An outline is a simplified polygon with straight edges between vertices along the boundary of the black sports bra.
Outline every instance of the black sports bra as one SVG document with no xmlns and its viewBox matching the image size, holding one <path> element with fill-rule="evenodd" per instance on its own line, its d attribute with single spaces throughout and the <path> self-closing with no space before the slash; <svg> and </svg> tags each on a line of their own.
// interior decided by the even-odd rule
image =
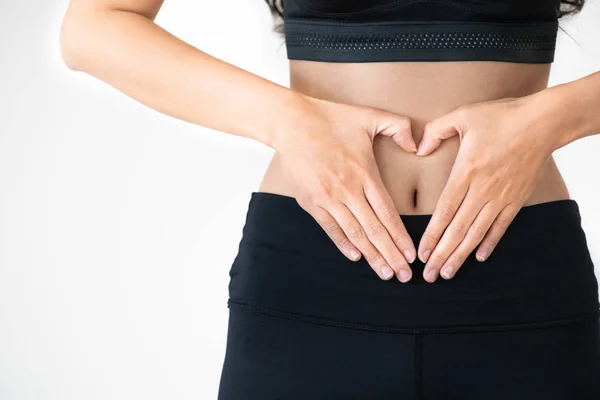
<svg viewBox="0 0 600 400">
<path fill-rule="evenodd" d="M 455 61 L 478 60 L 530 63 L 553 63 L 558 24 L 560 0 L 376 0 L 372 1 L 356 0 L 285 0 L 283 9 L 284 32 L 288 58 L 318 61 L 339 62 L 424 61 Z"/>
</svg>

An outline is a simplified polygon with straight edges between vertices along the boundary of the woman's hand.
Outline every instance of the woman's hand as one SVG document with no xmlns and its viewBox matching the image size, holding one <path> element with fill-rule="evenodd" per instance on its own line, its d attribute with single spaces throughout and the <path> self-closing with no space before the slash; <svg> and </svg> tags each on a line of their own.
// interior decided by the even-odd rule
<svg viewBox="0 0 600 400">
<path fill-rule="evenodd" d="M 303 96 L 301 118 L 285 122 L 273 146 L 279 154 L 284 171 L 296 188 L 294 196 L 301 207 L 313 216 L 344 255 L 356 262 L 362 253 L 369 264 L 381 278 L 386 280 L 396 276 L 402 283 L 411 279 L 412 273 L 408 263 L 413 262 L 416 257 L 415 247 L 402 222 L 396 207 L 383 183 L 373 152 L 373 142 L 376 135 L 390 136 L 404 150 L 415 153 L 416 149 L 409 118 L 369 107 L 337 103 Z"/>
<path fill-rule="evenodd" d="M 428 155 L 445 139 L 458 135 L 461 142 L 458 154 L 446 185 L 439 199 L 430 221 L 419 243 L 419 258 L 426 263 L 423 275 L 426 281 L 434 282 L 440 273 L 444 279 L 451 279 L 473 250 L 479 245 L 476 256 L 479 261 L 484 261 L 491 253 L 516 215 L 533 191 L 540 173 L 556 146 L 547 125 L 539 118 L 541 103 L 531 100 L 533 95 L 517 99 L 509 98 L 463 106 L 448 114 L 426 124 L 423 138 L 419 144 L 417 155 Z"/>
</svg>

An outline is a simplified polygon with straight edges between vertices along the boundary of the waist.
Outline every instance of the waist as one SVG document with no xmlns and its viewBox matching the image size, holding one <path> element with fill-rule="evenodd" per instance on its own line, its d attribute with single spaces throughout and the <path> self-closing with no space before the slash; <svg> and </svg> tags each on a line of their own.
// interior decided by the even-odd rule
<svg viewBox="0 0 600 400">
<path fill-rule="evenodd" d="M 367 105 L 410 117 L 412 122 L 412 132 L 416 142 L 420 141 L 425 123 L 462 105 L 507 97 L 520 97 L 547 88 L 550 66 L 539 64 L 494 63 L 476 62 L 421 63 L 325 63 L 294 60 L 290 65 L 290 85 L 293 89 L 312 96 L 345 103 Z M 423 214 L 432 212 L 444 187 L 459 148 L 458 136 L 445 140 L 435 152 L 426 157 L 419 157 L 405 152 L 388 137 L 376 136 L 374 143 L 375 158 L 384 182 L 399 212 L 407 214 Z M 568 190 L 552 158 L 541 173 L 539 183 L 526 204 L 569 198 Z M 292 196 L 293 190 L 281 168 L 276 153 L 258 190 Z"/>
<path fill-rule="evenodd" d="M 385 186 L 399 213 L 411 215 L 418 214 L 432 214 L 448 179 L 459 145 L 457 138 L 451 138 L 442 143 L 436 152 L 424 158 L 405 152 L 396 145 L 390 137 L 376 138 L 374 145 L 375 158 L 379 167 L 379 171 Z M 557 200 L 570 199 L 570 194 L 563 178 L 552 156 L 540 174 L 539 180 L 524 205 L 532 205 Z M 289 196 L 294 196 L 294 189 L 280 163 L 279 156 L 276 152 L 258 188 L 259 191 Z"/>
<path fill-rule="evenodd" d="M 522 207 L 491 256 L 483 263 L 470 256 L 452 280 L 439 280 L 432 284 L 424 281 L 421 276 L 424 265 L 418 260 L 413 263 L 413 280 L 404 284 L 395 280 L 384 281 L 377 277 L 364 260 L 353 262 L 344 257 L 315 220 L 299 206 L 294 198 L 263 192 L 252 192 L 238 253 L 230 270 L 229 305 L 310 321 L 383 330 L 422 329 L 461 329 L 474 326 L 485 327 L 553 323 L 596 314 L 598 310 L 598 286 L 581 221 L 577 201 L 569 199 Z M 400 215 L 415 244 L 420 239 L 431 216 L 424 215 Z"/>
</svg>

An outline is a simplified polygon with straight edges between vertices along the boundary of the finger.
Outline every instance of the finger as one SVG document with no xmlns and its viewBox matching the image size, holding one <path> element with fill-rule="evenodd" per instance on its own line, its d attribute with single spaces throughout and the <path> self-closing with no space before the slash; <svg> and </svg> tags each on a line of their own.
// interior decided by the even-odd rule
<svg viewBox="0 0 600 400">
<path fill-rule="evenodd" d="M 366 197 L 377 217 L 386 228 L 390 236 L 397 247 L 402 253 L 408 263 L 412 263 L 416 258 L 416 250 L 414 244 L 403 223 L 399 213 L 380 176 L 378 175 L 366 181 L 363 189 Z"/>
<path fill-rule="evenodd" d="M 440 271 L 440 275 L 445 279 L 451 279 L 462 266 L 468 257 L 479 243 L 482 241 L 500 210 L 499 207 L 493 205 L 492 202 L 488 202 L 484 206 L 471 225 L 464 240 L 458 246 L 454 252 L 450 256 Z"/>
<path fill-rule="evenodd" d="M 327 210 L 319 206 L 305 208 L 307 212 L 311 215 L 324 230 L 338 248 L 346 257 L 352 261 L 359 261 L 361 254 L 357 247 L 350 241 L 339 224 Z"/>
<path fill-rule="evenodd" d="M 400 282 L 406 282 L 410 280 L 412 276 L 412 271 L 406 262 L 411 263 L 416 259 L 416 251 L 411 238 L 407 231 L 393 202 L 382 182 L 376 178 L 365 183 L 364 191 L 368 202 L 375 214 L 375 215 L 385 228 L 395 246 L 403 254 L 403 259 L 399 260 L 398 265 L 392 265 Z"/>
<path fill-rule="evenodd" d="M 392 269 L 398 278 L 406 279 L 408 277 L 406 273 L 410 273 L 410 269 L 404 257 L 390 236 L 386 228 L 377 217 L 371 206 L 364 195 L 354 197 L 348 200 L 346 204 L 363 228 L 369 241 L 374 245 L 378 252 Z M 368 256 L 364 253 L 365 257 Z"/>
<path fill-rule="evenodd" d="M 468 181 L 460 178 L 461 173 L 455 168 L 453 168 L 445 187 L 440 196 L 430 220 L 419 242 L 418 251 L 418 256 L 423 263 L 427 262 L 434 248 L 435 248 L 443 233 L 454 217 L 468 190 Z"/>
<path fill-rule="evenodd" d="M 420 141 L 416 155 L 423 156 L 427 155 L 434 151 L 440 145 L 442 140 L 452 137 L 464 131 L 463 114 L 463 109 L 460 108 L 429 122 L 425 125 L 423 136 Z"/>
<path fill-rule="evenodd" d="M 451 222 L 448 226 L 439 242 L 436 246 L 426 264 L 424 270 L 423 275 L 426 281 L 433 282 L 436 280 L 440 270 L 450 256 L 467 235 L 469 228 L 482 209 L 485 203 L 478 194 L 474 194 L 474 191 L 469 191 L 464 200 L 457 211 Z"/>
<path fill-rule="evenodd" d="M 522 206 L 515 203 L 509 203 L 498 215 L 482 241 L 476 254 L 476 258 L 480 261 L 485 261 L 495 248 L 500 240 L 504 235 L 509 226 L 512 222 Z"/>
<path fill-rule="evenodd" d="M 381 110 L 374 110 L 372 132 L 374 132 L 373 136 L 378 135 L 384 135 L 392 138 L 396 144 L 400 146 L 404 150 L 412 153 L 416 152 L 417 148 L 413 135 L 411 119 L 408 117 Z"/>
<path fill-rule="evenodd" d="M 393 277 L 395 273 L 386 260 L 381 254 L 370 240 L 364 228 L 356 217 L 344 203 L 338 203 L 323 207 L 333 216 L 340 226 L 349 240 L 355 245 L 362 254 L 373 270 L 379 275 L 381 279 L 387 280 Z"/>
</svg>

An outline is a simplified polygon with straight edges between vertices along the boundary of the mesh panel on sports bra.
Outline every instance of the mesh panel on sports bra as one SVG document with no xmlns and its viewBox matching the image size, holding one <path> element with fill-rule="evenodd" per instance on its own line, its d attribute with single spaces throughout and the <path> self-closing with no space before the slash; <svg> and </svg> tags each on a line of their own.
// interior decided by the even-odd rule
<svg viewBox="0 0 600 400">
<path fill-rule="evenodd" d="M 490 1 L 478 0 L 379 0 L 373 1 L 343 0 L 286 0 L 284 6 L 284 28 L 288 58 L 335 62 L 414 61 L 438 61 L 481 60 L 515 62 L 546 63 L 553 61 L 558 23 L 559 0 L 535 0 L 531 1 L 513 0 Z"/>
</svg>

